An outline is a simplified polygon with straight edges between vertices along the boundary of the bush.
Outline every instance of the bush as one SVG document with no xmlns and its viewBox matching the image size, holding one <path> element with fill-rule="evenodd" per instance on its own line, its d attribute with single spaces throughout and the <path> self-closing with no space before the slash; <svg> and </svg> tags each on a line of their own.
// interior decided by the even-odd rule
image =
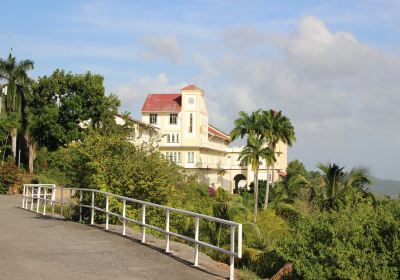
<svg viewBox="0 0 400 280">
<path fill-rule="evenodd" d="M 375 208 L 368 204 L 359 204 L 354 207 L 333 211 L 318 212 L 312 216 L 299 219 L 294 225 L 294 231 L 284 237 L 276 249 L 284 259 L 293 263 L 296 274 L 305 279 L 400 279 L 400 202 L 386 201 Z"/>
<path fill-rule="evenodd" d="M 8 192 L 9 188 L 15 185 L 19 182 L 20 169 L 15 165 L 13 160 L 8 160 L 1 166 L 0 167 L 0 194 L 5 194 Z"/>
</svg>

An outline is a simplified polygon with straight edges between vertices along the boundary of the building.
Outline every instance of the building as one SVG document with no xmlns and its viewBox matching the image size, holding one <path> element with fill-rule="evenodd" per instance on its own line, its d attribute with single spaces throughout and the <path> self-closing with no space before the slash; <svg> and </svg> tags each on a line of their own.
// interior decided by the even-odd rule
<svg viewBox="0 0 400 280">
<path fill-rule="evenodd" d="M 127 120 L 121 115 L 116 115 L 115 120 L 116 124 L 121 125 L 125 125 L 128 120 L 130 129 L 131 127 L 130 137 L 130 141 L 136 145 L 148 144 L 150 143 L 156 145 L 160 144 L 161 137 L 162 135 L 159 128 L 147 123 L 134 119 L 129 116 Z"/>
<path fill-rule="evenodd" d="M 142 115 L 142 123 L 156 127 L 161 136 L 159 143 L 160 152 L 168 159 L 185 168 L 198 173 L 201 182 L 223 188 L 233 193 L 237 191 L 239 187 L 244 187 L 252 181 L 253 173 L 250 167 L 240 165 L 239 154 L 243 147 L 229 147 L 229 136 L 219 129 L 209 123 L 207 109 L 203 90 L 192 84 L 181 89 L 179 93 L 158 93 L 148 94 L 141 111 Z M 287 163 L 287 146 L 280 142 L 277 148 L 278 152 L 275 178 L 285 174 Z M 262 163 L 260 170 L 259 178 L 267 180 L 266 163 Z"/>
</svg>

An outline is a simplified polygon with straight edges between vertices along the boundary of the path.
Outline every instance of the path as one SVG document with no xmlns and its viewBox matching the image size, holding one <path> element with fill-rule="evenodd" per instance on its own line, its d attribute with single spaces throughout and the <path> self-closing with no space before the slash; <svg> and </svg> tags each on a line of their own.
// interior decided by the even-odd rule
<svg viewBox="0 0 400 280">
<path fill-rule="evenodd" d="M 208 273 L 206 269 L 197 269 L 178 259 L 129 239 L 87 225 L 44 217 L 20 208 L 21 196 L 0 196 L 0 279 L 10 280 L 19 279 L 39 280 L 56 279 L 94 279 L 98 280 L 151 279 L 224 279 L 212 273 Z"/>
</svg>

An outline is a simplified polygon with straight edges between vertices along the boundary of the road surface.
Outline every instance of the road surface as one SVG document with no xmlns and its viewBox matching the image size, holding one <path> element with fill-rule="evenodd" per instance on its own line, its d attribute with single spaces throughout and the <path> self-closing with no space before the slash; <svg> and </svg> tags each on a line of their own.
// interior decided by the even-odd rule
<svg viewBox="0 0 400 280">
<path fill-rule="evenodd" d="M 166 254 L 119 235 L 110 233 L 87 225 L 44 217 L 20 208 L 21 196 L 0 196 L 0 279 L 8 280 L 19 279 L 39 280 L 72 279 L 120 280 L 145 279 L 180 279 L 184 280 L 197 279 L 224 279 L 216 275 L 203 270 L 197 269 L 182 261 Z"/>
</svg>

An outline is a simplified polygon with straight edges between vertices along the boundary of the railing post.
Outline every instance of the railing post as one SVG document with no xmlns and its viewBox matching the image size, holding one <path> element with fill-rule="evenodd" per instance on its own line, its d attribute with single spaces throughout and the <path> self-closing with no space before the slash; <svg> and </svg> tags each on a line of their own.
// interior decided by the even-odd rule
<svg viewBox="0 0 400 280">
<path fill-rule="evenodd" d="M 93 225 L 94 223 L 94 200 L 95 196 L 94 191 L 91 191 L 91 220 L 90 224 Z"/>
<path fill-rule="evenodd" d="M 51 204 L 52 208 L 52 217 L 54 217 L 55 212 L 55 208 L 56 194 L 56 190 L 55 185 L 53 185 L 52 190 Z"/>
<path fill-rule="evenodd" d="M 110 196 L 106 195 L 106 210 L 105 208 L 106 212 L 106 230 L 110 229 L 109 228 L 109 216 L 108 211 L 109 213 L 109 197 Z"/>
<path fill-rule="evenodd" d="M 123 205 L 122 206 L 122 212 L 123 222 L 122 220 L 123 226 L 122 235 L 126 235 L 126 219 L 125 221 L 126 215 L 126 201 L 124 198 L 122 201 Z"/>
<path fill-rule="evenodd" d="M 170 237 L 169 232 L 170 216 L 170 212 L 167 208 L 166 213 L 166 230 L 165 228 L 166 232 L 166 248 L 165 250 L 168 254 L 170 251 Z"/>
<path fill-rule="evenodd" d="M 25 193 L 25 197 L 26 195 L 25 200 L 25 209 L 28 209 L 28 205 L 29 197 L 28 199 L 29 191 L 29 186 L 26 186 Z"/>
<path fill-rule="evenodd" d="M 238 258 L 242 258 L 242 224 L 239 224 L 238 227 Z"/>
<path fill-rule="evenodd" d="M 83 194 L 82 190 L 80 190 L 79 205 L 79 221 L 81 224 L 82 220 L 82 206 Z"/>
<path fill-rule="evenodd" d="M 41 188 L 39 185 L 38 189 L 36 199 L 37 197 L 36 209 L 36 213 L 39 213 L 40 199 L 41 192 Z"/>
<path fill-rule="evenodd" d="M 34 196 L 34 186 L 32 186 L 31 191 L 31 208 L 30 206 L 32 212 L 33 210 Z"/>
<path fill-rule="evenodd" d="M 44 202 L 43 215 L 46 215 L 47 198 L 47 187 L 44 187 Z"/>
<path fill-rule="evenodd" d="M 234 279 L 234 261 L 235 243 L 235 227 L 236 226 L 232 225 L 230 227 L 230 254 L 231 252 L 230 259 L 230 264 L 229 275 L 229 279 L 232 280 Z"/>
<path fill-rule="evenodd" d="M 24 183 L 23 188 L 23 197 L 22 204 L 22 208 L 25 208 L 25 197 L 26 187 Z"/>
<path fill-rule="evenodd" d="M 199 242 L 199 217 L 195 217 L 195 240 L 194 249 L 195 247 L 194 256 L 194 266 L 198 266 L 199 250 L 199 246 L 197 242 L 198 240 Z"/>
<path fill-rule="evenodd" d="M 144 243 L 145 243 L 146 239 L 146 226 L 145 228 L 146 220 L 146 211 L 145 204 L 142 204 L 142 238 L 141 242 Z"/>
<path fill-rule="evenodd" d="M 63 193 L 64 195 L 64 189 L 62 188 L 60 189 L 61 193 L 61 206 L 60 215 L 63 216 L 63 209 L 64 211 L 63 207 L 64 203 L 64 198 Z"/>
<path fill-rule="evenodd" d="M 69 214 L 71 218 L 72 216 L 72 189 L 70 189 L 68 202 L 69 206 Z"/>
</svg>

